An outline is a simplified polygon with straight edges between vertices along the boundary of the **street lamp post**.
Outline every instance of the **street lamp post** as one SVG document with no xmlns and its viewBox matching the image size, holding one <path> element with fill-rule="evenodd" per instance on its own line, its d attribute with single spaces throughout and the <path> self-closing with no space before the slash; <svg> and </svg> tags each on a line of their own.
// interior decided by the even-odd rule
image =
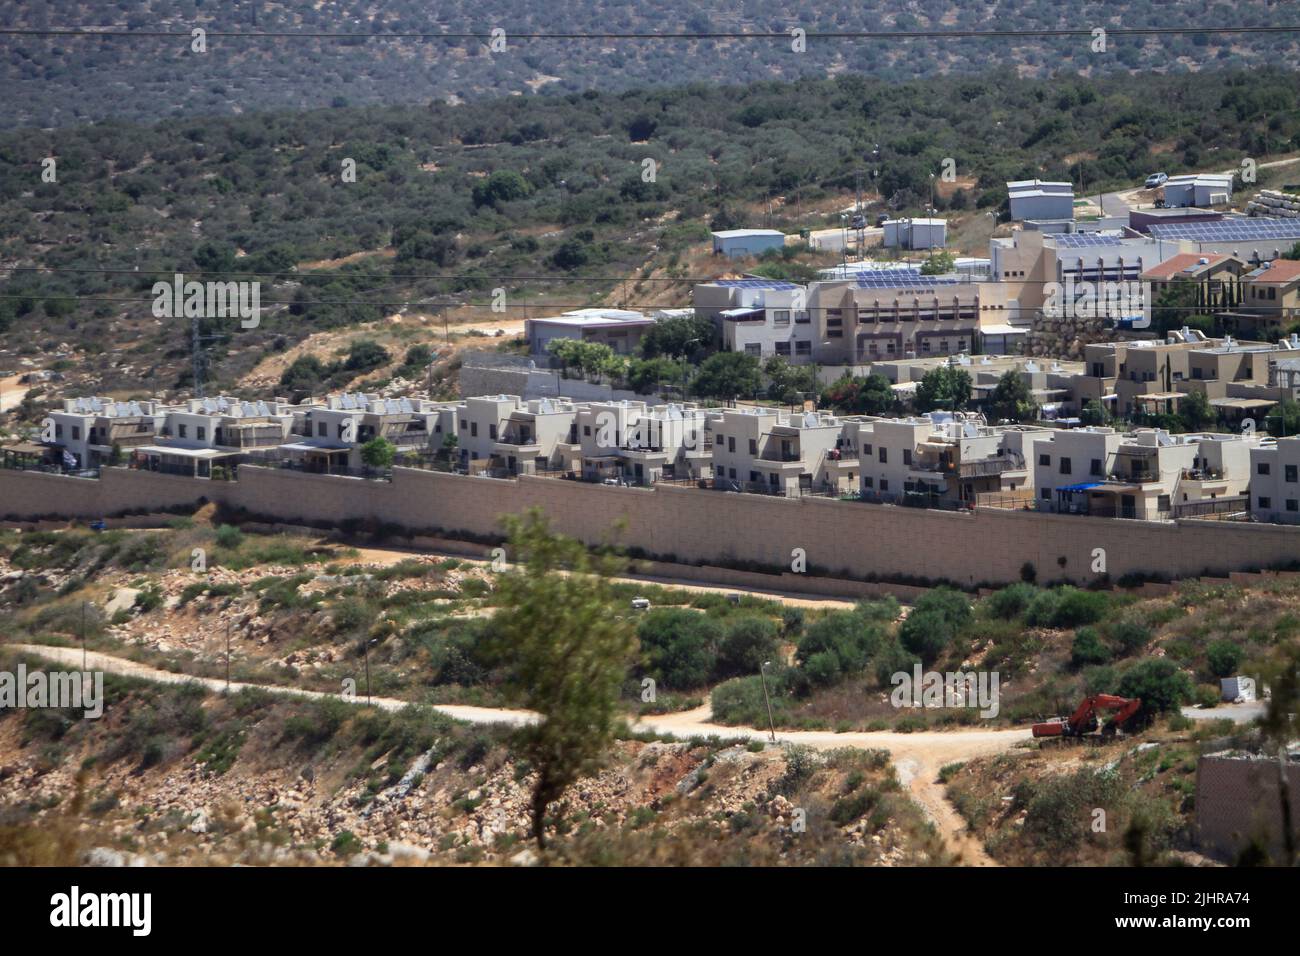
<svg viewBox="0 0 1300 956">
<path fill-rule="evenodd" d="M 378 642 L 377 637 L 363 642 L 363 652 L 365 672 L 366 687 L 367 707 L 371 706 L 371 693 L 370 674 L 368 658 L 368 647 Z"/>
<path fill-rule="evenodd" d="M 766 666 L 770 665 L 771 661 L 764 661 L 760 667 L 760 673 L 762 681 L 766 707 L 769 720 L 769 729 L 771 742 L 775 743 L 776 739 L 773 716 L 766 682 L 765 671 Z"/>
</svg>

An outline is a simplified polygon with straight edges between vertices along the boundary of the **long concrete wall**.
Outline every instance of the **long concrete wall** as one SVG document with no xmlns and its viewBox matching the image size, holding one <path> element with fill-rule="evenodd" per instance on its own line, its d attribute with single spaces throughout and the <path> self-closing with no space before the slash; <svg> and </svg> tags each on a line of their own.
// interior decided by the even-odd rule
<svg viewBox="0 0 1300 956">
<path fill-rule="evenodd" d="M 794 549 L 804 550 L 810 571 L 824 570 L 846 577 L 945 579 L 965 586 L 1018 580 L 1024 563 L 1033 563 L 1040 581 L 1093 579 L 1094 549 L 1103 549 L 1111 580 L 1131 572 L 1186 577 L 1280 565 L 1300 559 L 1300 527 L 1204 521 L 1162 523 L 992 510 L 957 513 L 811 498 L 797 499 L 722 493 L 682 487 L 625 488 L 534 477 L 506 481 L 397 468 L 390 483 L 243 466 L 237 482 L 203 481 L 108 468 L 98 481 L 0 469 L 0 517 L 51 515 L 96 517 L 139 508 L 155 509 L 196 502 L 200 496 L 288 522 L 342 522 L 348 518 L 388 522 L 419 532 L 442 531 L 489 535 L 501 533 L 500 517 L 538 506 L 557 529 L 592 544 L 608 541 L 681 562 L 729 565 L 748 562 L 789 568 Z"/>
</svg>

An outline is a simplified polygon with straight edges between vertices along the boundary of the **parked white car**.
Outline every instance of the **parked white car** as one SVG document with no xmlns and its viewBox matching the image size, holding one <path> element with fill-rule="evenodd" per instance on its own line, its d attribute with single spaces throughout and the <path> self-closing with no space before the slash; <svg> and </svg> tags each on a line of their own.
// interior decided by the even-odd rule
<svg viewBox="0 0 1300 956">
<path fill-rule="evenodd" d="M 1145 188 L 1150 189 L 1157 188 L 1165 184 L 1168 178 L 1167 174 L 1161 172 L 1151 174 L 1145 181 Z"/>
</svg>

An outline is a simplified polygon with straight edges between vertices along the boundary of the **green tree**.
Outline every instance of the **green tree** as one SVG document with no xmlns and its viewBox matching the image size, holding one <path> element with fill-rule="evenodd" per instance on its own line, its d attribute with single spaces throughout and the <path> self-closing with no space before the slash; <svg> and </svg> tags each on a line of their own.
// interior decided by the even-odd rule
<svg viewBox="0 0 1300 956">
<path fill-rule="evenodd" d="M 640 343 L 641 355 L 648 359 L 663 356 L 674 358 L 686 358 L 713 347 L 717 336 L 716 327 L 710 318 L 693 316 L 673 316 L 660 320 L 647 330 Z"/>
<path fill-rule="evenodd" d="M 1183 398 L 1179 406 L 1179 412 L 1188 431 L 1201 431 L 1213 424 L 1217 421 L 1217 415 L 1206 394 L 1201 391 L 1192 391 Z"/>
<path fill-rule="evenodd" d="M 381 436 L 376 436 L 362 446 L 360 450 L 360 457 L 369 468 L 386 469 L 392 466 L 396 451 L 396 446 L 385 438 Z"/>
<path fill-rule="evenodd" d="M 1148 718 L 1154 714 L 1174 710 L 1191 699 L 1193 690 L 1190 678 L 1168 658 L 1148 658 L 1138 662 L 1124 672 L 1118 681 L 1117 692 L 1121 696 L 1142 699 L 1141 713 Z"/>
<path fill-rule="evenodd" d="M 932 369 L 926 373 L 918 384 L 914 404 L 917 412 L 926 412 L 934 410 L 963 411 L 969 403 L 972 382 L 970 375 L 963 369 L 950 365 L 943 365 Z"/>
<path fill-rule="evenodd" d="M 989 407 L 992 419 L 1006 419 L 1016 422 L 1025 422 L 1034 420 L 1037 416 L 1037 405 L 1034 401 L 1027 380 L 1016 370 L 1008 370 L 1000 378 L 990 398 Z"/>
<path fill-rule="evenodd" d="M 1222 639 L 1210 643 L 1206 649 L 1206 660 L 1210 673 L 1217 678 L 1222 678 L 1234 675 L 1245 655 L 1240 645 L 1230 640 Z"/>
<path fill-rule="evenodd" d="M 945 250 L 933 250 L 920 268 L 920 274 L 925 275 L 945 275 L 952 272 L 955 267 L 955 258 L 952 253 Z"/>
<path fill-rule="evenodd" d="M 1290 398 L 1283 398 L 1283 400 L 1269 412 L 1265 419 L 1265 429 L 1269 435 L 1280 437 L 1288 437 L 1300 435 L 1300 404 Z"/>
<path fill-rule="evenodd" d="M 758 358 L 741 352 L 720 352 L 706 359 L 692 384 L 692 390 L 695 394 L 719 399 L 727 399 L 752 396 L 758 392 L 762 383 Z"/>
<path fill-rule="evenodd" d="M 648 672 L 667 687 L 678 691 L 703 686 L 715 670 L 718 647 L 722 637 L 721 627 L 716 620 L 689 609 L 679 608 L 656 608 L 643 617 L 637 628 L 637 635 L 646 658 Z"/>
<path fill-rule="evenodd" d="M 881 415 L 895 410 L 899 403 L 888 379 L 878 373 L 874 373 L 864 378 L 844 375 L 829 386 L 821 395 L 821 403 L 843 414 L 864 414 Z"/>
<path fill-rule="evenodd" d="M 1080 422 L 1086 426 L 1104 426 L 1110 423 L 1110 415 L 1101 400 L 1093 399 L 1086 403 L 1080 414 Z"/>
<path fill-rule="evenodd" d="M 509 537 L 510 570 L 498 576 L 496 592 L 501 602 L 487 641 L 488 658 L 504 671 L 507 696 L 539 714 L 539 721 L 518 731 L 516 743 L 536 776 L 531 801 L 532 832 L 540 848 L 546 847 L 545 822 L 547 811 L 580 776 L 592 772 L 612 744 L 618 724 L 618 694 L 637 645 L 631 622 L 617 612 L 610 578 L 619 568 L 613 558 L 592 554 L 578 541 L 553 533 L 539 508 L 520 516 L 509 516 L 504 521 Z"/>
</svg>

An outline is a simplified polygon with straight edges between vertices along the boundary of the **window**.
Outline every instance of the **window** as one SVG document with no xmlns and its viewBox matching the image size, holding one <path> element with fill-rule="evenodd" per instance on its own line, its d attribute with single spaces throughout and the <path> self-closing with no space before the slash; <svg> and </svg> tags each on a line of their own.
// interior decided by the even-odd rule
<svg viewBox="0 0 1300 956">
<path fill-rule="evenodd" d="M 1268 476 L 1270 473 L 1271 467 L 1269 463 L 1265 462 L 1261 462 L 1257 464 L 1257 474 L 1261 476 Z"/>
<path fill-rule="evenodd" d="M 864 488 L 872 488 L 874 485 L 874 479 L 869 476 L 864 476 L 862 480 Z"/>
<path fill-rule="evenodd" d="M 1051 488 L 1042 488 L 1040 494 L 1040 499 L 1050 501 L 1051 499 Z"/>
<path fill-rule="evenodd" d="M 879 450 L 879 461 L 882 463 L 887 463 L 888 459 L 887 448 L 881 447 Z"/>
<path fill-rule="evenodd" d="M 1090 470 L 1090 474 L 1094 476 L 1101 476 L 1103 473 L 1103 463 L 1101 459 L 1094 459 L 1091 460 Z"/>
<path fill-rule="evenodd" d="M 201 441 L 206 439 L 206 428 L 203 426 L 196 426 L 196 438 Z"/>
<path fill-rule="evenodd" d="M 791 343 L 787 341 L 785 342 L 779 342 L 775 343 L 775 351 L 777 355 L 789 356 L 791 353 Z"/>
<path fill-rule="evenodd" d="M 1291 483 L 1296 483 L 1298 478 L 1297 474 L 1298 466 L 1289 464 L 1284 466 L 1284 477 L 1286 482 Z"/>
<path fill-rule="evenodd" d="M 752 483 L 758 483 L 761 479 L 759 472 L 751 470 L 749 473 L 749 481 Z"/>
<path fill-rule="evenodd" d="M 795 356 L 806 356 L 811 355 L 811 342 L 805 341 L 797 341 L 795 344 Z"/>
<path fill-rule="evenodd" d="M 736 470 L 734 467 L 728 469 L 729 477 L 734 480 L 736 477 Z"/>
<path fill-rule="evenodd" d="M 1070 457 L 1062 456 L 1059 461 L 1059 473 L 1063 475 L 1068 475 L 1072 473 L 1072 462 Z"/>
<path fill-rule="evenodd" d="M 462 432 L 468 429 L 468 421 L 465 419 L 460 419 L 460 428 Z"/>
<path fill-rule="evenodd" d="M 497 438 L 497 424 L 489 424 L 489 438 L 493 440 Z"/>
<path fill-rule="evenodd" d="M 728 436 L 727 440 L 728 448 L 728 453 L 735 453 L 735 436 Z"/>
<path fill-rule="evenodd" d="M 178 437 L 183 438 L 187 437 L 187 433 L 188 427 L 186 424 L 178 424 Z"/>
<path fill-rule="evenodd" d="M 60 439 L 63 435 L 63 426 L 60 424 L 56 424 L 55 431 L 55 437 Z"/>
<path fill-rule="evenodd" d="M 756 439 L 749 439 L 748 445 L 749 449 L 749 454 L 752 456 L 756 456 L 758 452 Z"/>
<path fill-rule="evenodd" d="M 880 483 L 880 491 L 885 492 L 889 491 L 889 483 L 887 479 L 882 479 Z"/>
<path fill-rule="evenodd" d="M 910 466 L 912 462 L 912 453 L 910 449 L 904 449 L 902 454 L 903 456 L 903 464 L 906 466 Z"/>
<path fill-rule="evenodd" d="M 867 443 L 862 446 L 862 451 L 865 456 L 871 456 L 873 453 L 873 449 L 871 443 Z"/>
<path fill-rule="evenodd" d="M 473 421 L 470 425 L 470 429 L 471 437 L 477 437 L 478 432 L 477 423 Z"/>
<path fill-rule="evenodd" d="M 583 430 L 583 434 L 586 438 L 591 436 L 591 427 L 588 423 L 588 425 L 584 425 Z"/>
<path fill-rule="evenodd" d="M 73 425 L 71 428 L 71 436 L 73 440 L 79 440 L 81 436 L 80 435 L 80 426 Z"/>
<path fill-rule="evenodd" d="M 791 320 L 791 314 L 789 310 L 774 310 L 773 315 L 773 323 L 775 327 L 788 327 Z"/>
<path fill-rule="evenodd" d="M 1159 495 L 1157 502 L 1157 509 L 1161 512 L 1166 512 L 1170 510 L 1170 495 Z"/>
<path fill-rule="evenodd" d="M 1290 512 L 1295 512 L 1300 509 L 1300 502 L 1296 499 L 1286 499 L 1285 506 L 1286 510 Z"/>
<path fill-rule="evenodd" d="M 1260 497 L 1258 500 L 1258 507 L 1263 510 L 1267 510 L 1271 508 L 1271 499 L 1268 497 Z"/>
<path fill-rule="evenodd" d="M 1051 456 L 1048 454 L 1040 454 L 1039 459 L 1039 465 L 1042 466 L 1049 467 L 1051 464 Z"/>
<path fill-rule="evenodd" d="M 761 344 L 757 343 L 749 343 L 744 346 L 744 350 L 745 354 L 755 356 L 761 356 Z"/>
</svg>

